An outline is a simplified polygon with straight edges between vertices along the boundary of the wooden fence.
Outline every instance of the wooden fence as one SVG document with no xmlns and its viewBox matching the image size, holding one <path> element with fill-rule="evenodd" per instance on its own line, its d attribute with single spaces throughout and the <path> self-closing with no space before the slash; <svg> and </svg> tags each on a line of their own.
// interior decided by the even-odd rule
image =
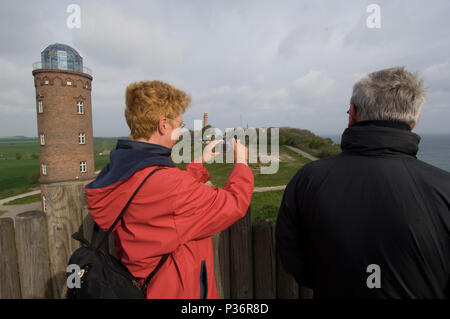
<svg viewBox="0 0 450 319">
<path fill-rule="evenodd" d="M 91 240 L 93 221 L 88 213 L 84 196 L 84 185 L 80 182 L 69 182 L 49 185 L 45 187 L 47 206 L 46 214 L 40 211 L 31 211 L 18 214 L 14 219 L 5 217 L 0 219 L 0 298 L 64 298 L 66 291 L 66 267 L 72 252 L 81 245 L 70 237 L 75 231 L 81 231 L 87 239 Z M 274 222 L 263 220 L 252 221 L 250 206 L 246 216 L 224 231 L 213 236 L 216 284 L 221 298 L 233 299 L 272 298 L 294 299 L 301 298 L 308 299 L 312 298 L 312 291 L 298 286 L 295 280 L 285 272 L 276 252 L 274 233 Z M 113 236 L 110 236 L 110 240 L 105 243 L 104 249 L 115 255 Z"/>
</svg>

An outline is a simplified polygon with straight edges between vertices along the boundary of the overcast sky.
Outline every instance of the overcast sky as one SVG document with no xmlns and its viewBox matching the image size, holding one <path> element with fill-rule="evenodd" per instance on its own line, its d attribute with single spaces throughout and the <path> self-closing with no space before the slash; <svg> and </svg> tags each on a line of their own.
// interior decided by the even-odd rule
<svg viewBox="0 0 450 319">
<path fill-rule="evenodd" d="M 40 53 L 48 44 L 61 43 L 70 45 L 82 55 L 85 65 L 93 70 L 92 96 L 94 136 L 127 136 L 129 131 L 124 118 L 124 95 L 127 84 L 142 80 L 162 80 L 191 94 L 192 103 L 182 118 L 192 130 L 195 119 L 202 119 L 203 112 L 208 112 L 210 123 L 221 129 L 240 126 L 242 117 L 242 124 L 251 127 L 288 126 L 311 130 L 317 134 L 341 134 L 347 126 L 347 111 L 353 83 L 366 74 L 381 69 L 403 64 L 409 71 L 421 73 L 428 88 L 427 98 L 415 133 L 450 133 L 450 1 L 280 1 L 212 1 L 208 0 L 198 1 L 18 1 L 0 2 L 0 136 L 38 136 L 32 69 L 32 63 L 40 60 Z M 73 2 L 81 7 L 81 29 L 69 29 L 66 24 L 68 6 Z M 367 28 L 368 4 L 377 3 L 381 10 L 381 29 Z"/>
</svg>

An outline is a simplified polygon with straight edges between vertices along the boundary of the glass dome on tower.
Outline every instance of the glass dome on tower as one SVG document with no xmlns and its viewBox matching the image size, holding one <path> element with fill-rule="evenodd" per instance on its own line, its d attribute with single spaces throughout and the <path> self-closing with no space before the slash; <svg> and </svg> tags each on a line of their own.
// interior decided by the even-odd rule
<svg viewBox="0 0 450 319">
<path fill-rule="evenodd" d="M 55 43 L 45 48 L 41 53 L 41 69 L 54 69 L 69 70 L 83 73 L 83 59 L 77 51 L 71 47 L 65 44 Z"/>
</svg>

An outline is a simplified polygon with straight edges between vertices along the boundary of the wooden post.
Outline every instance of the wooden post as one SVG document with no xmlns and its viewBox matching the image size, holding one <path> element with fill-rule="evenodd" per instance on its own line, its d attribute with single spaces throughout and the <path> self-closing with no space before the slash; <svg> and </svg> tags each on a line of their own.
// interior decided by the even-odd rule
<svg viewBox="0 0 450 319">
<path fill-rule="evenodd" d="M 231 288 L 231 298 L 236 299 L 253 299 L 253 278 L 252 245 L 252 237 L 251 232 L 252 228 L 251 209 L 250 205 L 245 216 L 230 227 L 230 258 L 231 264 L 230 268 Z"/>
<path fill-rule="evenodd" d="M 221 260 L 223 260 L 223 263 L 221 263 L 221 268 L 223 281 L 223 299 L 231 299 L 231 284 L 230 277 L 231 279 L 230 271 L 231 273 L 230 266 L 231 268 L 230 261 L 230 232 L 229 228 L 221 232 L 220 241 L 220 246 L 219 255 Z"/>
<path fill-rule="evenodd" d="M 217 233 L 212 236 L 213 251 L 214 255 L 213 257 L 214 259 L 214 274 L 216 282 L 217 290 L 219 297 L 219 298 L 223 299 L 224 292 L 223 291 L 223 279 L 221 267 L 223 260 L 221 260 L 219 255 L 220 245 L 220 233 Z"/>
<path fill-rule="evenodd" d="M 20 275 L 20 280 L 22 295 L 23 299 L 34 298 L 52 298 L 52 286 L 49 261 L 47 227 L 45 215 L 40 211 L 30 211 L 18 214 L 15 218 L 16 236 L 18 260 Z"/>
<path fill-rule="evenodd" d="M 301 299 L 313 299 L 313 290 L 303 286 L 300 286 L 300 295 Z"/>
<path fill-rule="evenodd" d="M 0 299 L 17 299 L 21 298 L 20 282 L 19 275 L 16 247 L 14 229 L 14 222 L 12 218 L 4 217 L 0 219 Z"/>
<path fill-rule="evenodd" d="M 284 268 L 279 257 L 277 252 L 277 276 L 276 280 L 277 284 L 277 299 L 299 299 L 299 286 L 294 277 L 287 273 Z M 275 223 L 272 227 L 274 234 L 275 232 Z"/>
<path fill-rule="evenodd" d="M 219 233 L 214 235 L 212 239 L 213 240 L 214 258 L 214 270 L 218 292 L 221 299 L 230 299 L 230 265 L 229 242 L 229 228 Z"/>
<path fill-rule="evenodd" d="M 80 247 L 80 243 L 71 237 L 73 233 L 81 230 L 84 201 L 84 186 L 82 182 L 60 182 L 62 183 L 42 184 L 43 190 L 46 196 L 47 206 L 46 215 L 47 219 L 49 246 L 50 266 L 53 285 L 53 296 L 56 298 L 63 298 L 67 292 L 66 279 L 66 270 L 69 259 L 73 252 Z"/>
<path fill-rule="evenodd" d="M 253 238 L 254 278 L 254 299 L 272 299 L 276 298 L 276 264 L 275 239 L 271 221 L 267 220 L 257 220 L 253 222 Z"/>
</svg>

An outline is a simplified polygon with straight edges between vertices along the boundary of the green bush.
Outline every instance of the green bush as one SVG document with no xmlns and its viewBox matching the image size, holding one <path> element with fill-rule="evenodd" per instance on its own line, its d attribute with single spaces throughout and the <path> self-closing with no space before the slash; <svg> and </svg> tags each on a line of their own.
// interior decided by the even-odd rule
<svg viewBox="0 0 450 319">
<path fill-rule="evenodd" d="M 289 133 L 285 135 L 285 144 L 288 145 L 295 146 L 303 143 L 304 141 L 304 137 L 297 135 L 289 134 Z"/>
<path fill-rule="evenodd" d="M 15 156 L 16 158 L 16 160 L 21 160 L 23 156 L 23 154 L 19 152 L 16 152 Z"/>
</svg>

